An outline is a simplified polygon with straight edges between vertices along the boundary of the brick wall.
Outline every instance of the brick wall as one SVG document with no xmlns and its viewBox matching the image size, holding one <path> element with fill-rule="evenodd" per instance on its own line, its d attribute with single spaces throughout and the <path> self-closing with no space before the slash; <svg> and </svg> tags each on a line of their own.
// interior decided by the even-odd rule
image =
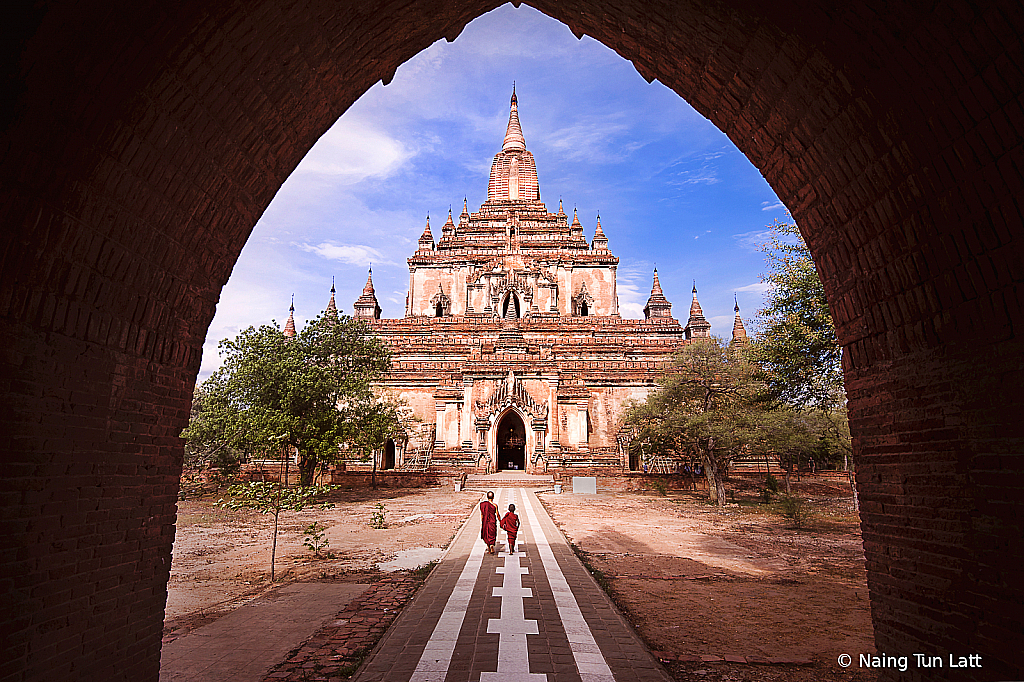
<svg viewBox="0 0 1024 682">
<path fill-rule="evenodd" d="M 3 449 L 0 566 L 0 680 L 155 680 L 181 452 L 176 436 L 184 424 L 202 342 L 222 286 L 256 218 L 310 146 L 359 95 L 439 37 L 455 38 L 465 23 L 498 4 L 492 0 L 386 2 L 187 0 L 177 3 L 60 0 L 5 16 L 0 117 L 0 384 Z M 1022 678 L 1021 505 L 1024 494 L 1024 407 L 1021 396 L 1022 172 L 1023 12 L 1018 2 L 897 3 L 723 0 L 538 0 L 534 6 L 619 51 L 648 79 L 658 78 L 716 123 L 758 167 L 800 223 L 819 264 L 843 344 L 864 512 L 862 516 L 878 648 L 891 653 L 953 649 L 985 657 L 976 679 Z"/>
</svg>

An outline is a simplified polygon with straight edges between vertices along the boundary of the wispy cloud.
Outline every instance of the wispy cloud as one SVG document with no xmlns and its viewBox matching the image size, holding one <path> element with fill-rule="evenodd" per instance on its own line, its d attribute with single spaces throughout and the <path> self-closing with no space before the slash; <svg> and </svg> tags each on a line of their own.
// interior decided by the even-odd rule
<svg viewBox="0 0 1024 682">
<path fill-rule="evenodd" d="M 294 172 L 298 175 L 316 175 L 329 177 L 335 184 L 353 184 L 369 178 L 385 177 L 396 171 L 413 155 L 413 151 L 400 141 L 392 137 L 369 122 L 357 117 L 341 119 L 325 133 L 304 158 Z"/>
<path fill-rule="evenodd" d="M 361 245 L 334 244 L 329 242 L 325 242 L 315 245 L 304 243 L 295 243 L 294 245 L 306 252 L 312 253 L 326 259 L 354 265 L 364 265 L 372 263 L 390 264 L 378 250 L 372 247 Z"/>
<path fill-rule="evenodd" d="M 740 248 L 750 251 L 760 251 L 762 246 L 770 241 L 771 233 L 769 229 L 762 229 L 733 235 L 733 239 Z"/>
<path fill-rule="evenodd" d="M 766 201 L 762 203 L 761 211 L 769 211 L 781 209 L 785 210 L 785 205 L 780 201 L 770 202 L 772 201 Z"/>
<path fill-rule="evenodd" d="M 754 293 L 763 294 L 772 288 L 772 284 L 765 282 L 758 282 L 738 288 L 734 291 L 739 292 Z"/>
<path fill-rule="evenodd" d="M 624 150 L 622 146 L 616 143 L 616 138 L 630 130 L 621 111 L 602 116 L 584 116 L 573 121 L 572 125 L 561 127 L 545 136 L 539 141 L 562 159 L 595 163 L 606 162 L 623 155 Z"/>
</svg>

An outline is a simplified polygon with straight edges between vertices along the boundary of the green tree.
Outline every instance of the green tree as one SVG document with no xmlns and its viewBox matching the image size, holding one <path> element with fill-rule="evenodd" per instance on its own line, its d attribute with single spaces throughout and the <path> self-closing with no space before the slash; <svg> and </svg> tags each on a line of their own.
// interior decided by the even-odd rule
<svg viewBox="0 0 1024 682">
<path fill-rule="evenodd" d="M 371 396 L 355 407 L 356 416 L 352 423 L 353 429 L 351 442 L 354 447 L 362 451 L 365 457 L 370 457 L 372 461 L 371 476 L 371 487 L 376 491 L 377 452 L 383 450 L 388 439 L 396 440 L 402 433 L 407 433 L 416 419 L 403 402 L 389 395 L 379 397 Z"/>
<path fill-rule="evenodd" d="M 390 369 L 390 353 L 364 322 L 343 317 L 318 317 L 290 339 L 274 324 L 247 328 L 234 339 L 221 341 L 219 348 L 225 363 L 201 386 L 202 418 L 191 421 L 182 435 L 189 444 L 220 440 L 250 455 L 290 446 L 297 451 L 301 487 L 311 485 L 317 465 L 334 462 L 342 443 L 353 440 L 361 407 L 372 399 L 371 383 Z"/>
<path fill-rule="evenodd" d="M 710 499 L 720 506 L 725 504 L 724 472 L 731 460 L 746 452 L 757 441 L 764 423 L 764 412 L 758 399 L 762 388 L 754 375 L 754 368 L 740 356 L 730 351 L 720 339 L 712 338 L 687 345 L 678 353 L 671 368 L 660 380 L 660 388 L 651 394 L 644 403 L 630 406 L 625 421 L 635 428 L 635 436 L 630 447 L 644 449 L 649 454 L 662 454 L 689 457 L 699 460 L 708 483 Z"/>
<path fill-rule="evenodd" d="M 248 482 L 234 485 L 228 488 L 229 500 L 219 499 L 218 505 L 232 510 L 251 509 L 263 514 L 272 514 L 274 519 L 271 562 L 271 582 L 275 582 L 275 571 L 276 549 L 279 525 L 279 517 L 282 511 L 300 511 L 308 506 L 316 506 L 322 509 L 327 509 L 335 506 L 330 502 L 316 502 L 315 500 L 338 486 L 332 486 L 297 488 L 286 488 L 283 484 L 275 482 Z"/>
<path fill-rule="evenodd" d="M 852 456 L 842 365 L 842 349 L 838 342 L 823 286 L 808 249 L 796 224 L 776 221 L 770 228 L 770 239 L 763 247 L 770 271 L 762 279 L 771 286 L 764 307 L 759 314 L 761 328 L 749 350 L 748 357 L 760 368 L 767 401 L 786 406 L 796 414 L 811 412 L 822 421 L 824 432 L 817 432 L 819 453 L 840 452 L 845 462 Z M 800 447 L 793 445 L 781 448 L 780 452 L 804 449 L 809 431 L 802 428 L 782 428 L 780 434 L 791 434 Z M 855 484 L 848 464 L 843 464 L 849 473 L 851 488 Z M 791 415 L 789 427 L 796 423 Z"/>
<path fill-rule="evenodd" d="M 823 286 L 809 252 L 796 224 L 776 222 L 770 228 L 770 240 L 763 248 L 770 271 L 762 279 L 771 286 L 764 308 L 759 313 L 761 330 L 754 342 L 750 356 L 764 371 L 765 388 L 772 398 L 796 408 L 812 408 L 828 413 L 840 408 L 845 402 L 841 357 L 842 351 L 838 343 Z"/>
</svg>

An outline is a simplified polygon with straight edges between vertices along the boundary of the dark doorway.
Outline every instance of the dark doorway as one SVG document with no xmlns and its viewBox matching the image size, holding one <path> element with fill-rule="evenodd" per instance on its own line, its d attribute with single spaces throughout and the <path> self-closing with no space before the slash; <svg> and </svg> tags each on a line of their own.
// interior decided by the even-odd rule
<svg viewBox="0 0 1024 682">
<path fill-rule="evenodd" d="M 580 308 L 580 315 L 583 316 L 588 316 L 588 307 L 586 302 L 582 302 Z"/>
<path fill-rule="evenodd" d="M 524 422 L 514 411 L 510 411 L 503 417 L 498 426 L 497 435 L 497 442 L 498 458 L 496 470 L 525 470 L 526 431 Z"/>
<path fill-rule="evenodd" d="M 394 442 L 390 439 L 385 441 L 382 469 L 386 470 L 395 468 L 396 462 L 396 447 Z"/>
<path fill-rule="evenodd" d="M 510 293 L 508 297 L 506 298 L 502 312 L 502 317 L 505 319 L 517 319 L 521 317 L 520 310 L 520 305 L 517 297 L 514 293 Z"/>
<path fill-rule="evenodd" d="M 444 309 L 442 304 L 438 303 L 435 308 L 435 317 L 439 318 L 444 316 Z"/>
</svg>

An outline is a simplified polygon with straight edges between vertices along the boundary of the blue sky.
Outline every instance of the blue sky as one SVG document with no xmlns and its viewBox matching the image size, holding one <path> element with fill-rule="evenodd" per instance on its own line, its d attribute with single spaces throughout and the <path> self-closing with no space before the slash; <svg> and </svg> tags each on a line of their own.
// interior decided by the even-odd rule
<svg viewBox="0 0 1024 682">
<path fill-rule="evenodd" d="M 507 4 L 471 22 L 453 44 L 442 39 L 401 66 L 388 87 L 378 82 L 357 101 L 316 144 L 284 184 L 256 226 L 224 290 L 205 344 L 201 380 L 219 365 L 216 343 L 251 325 L 285 321 L 293 292 L 297 325 L 323 311 L 335 276 L 338 308 L 348 315 L 364 284 L 369 262 L 383 317 L 402 317 L 409 275 L 407 265 L 429 212 L 436 239 L 450 205 L 458 215 L 465 196 L 472 212 L 484 201 L 491 159 L 499 151 L 506 127 L 512 84 L 515 80 L 526 147 L 535 155 L 542 199 L 554 213 L 561 196 L 567 213 L 576 207 L 588 238 L 592 238 L 598 212 L 612 252 L 619 257 L 618 288 L 623 317 L 642 317 L 655 264 L 676 318 L 686 321 L 694 278 L 713 334 L 731 335 L 734 292 L 749 330 L 764 298 L 764 256 L 758 249 L 770 222 L 785 218 L 784 207 L 759 173 L 725 135 L 660 82 L 648 84 L 627 61 L 589 36 L 577 41 L 567 27 L 530 8 Z"/>
</svg>

